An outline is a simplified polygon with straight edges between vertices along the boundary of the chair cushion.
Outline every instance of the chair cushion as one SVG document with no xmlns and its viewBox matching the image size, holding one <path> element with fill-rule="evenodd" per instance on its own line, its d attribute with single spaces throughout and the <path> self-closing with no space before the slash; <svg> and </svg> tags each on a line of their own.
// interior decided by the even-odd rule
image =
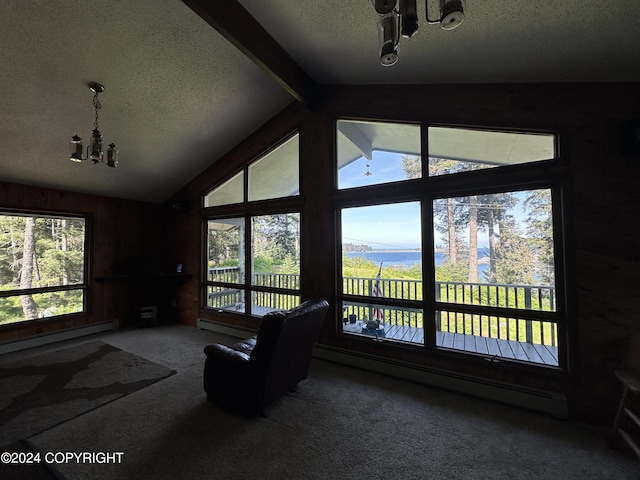
<svg viewBox="0 0 640 480">
<path fill-rule="evenodd" d="M 256 345 L 256 337 L 254 337 L 240 341 L 228 347 L 236 351 L 244 353 L 250 356 Z"/>
</svg>

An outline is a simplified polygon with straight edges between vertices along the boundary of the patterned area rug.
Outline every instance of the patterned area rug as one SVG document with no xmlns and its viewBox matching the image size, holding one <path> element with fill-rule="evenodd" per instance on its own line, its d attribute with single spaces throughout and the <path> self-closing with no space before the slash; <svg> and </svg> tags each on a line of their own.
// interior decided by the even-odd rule
<svg viewBox="0 0 640 480">
<path fill-rule="evenodd" d="M 6 364 L 0 364 L 0 446 L 25 439 L 100 406 L 136 391 L 176 373 L 175 371 L 119 349 L 103 342 L 97 341 Z"/>
</svg>

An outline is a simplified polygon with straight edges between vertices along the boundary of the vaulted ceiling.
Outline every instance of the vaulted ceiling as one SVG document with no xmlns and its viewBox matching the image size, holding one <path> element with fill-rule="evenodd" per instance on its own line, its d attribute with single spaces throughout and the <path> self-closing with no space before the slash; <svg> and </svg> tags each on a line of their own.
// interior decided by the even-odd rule
<svg viewBox="0 0 640 480">
<path fill-rule="evenodd" d="M 466 19 L 459 28 L 447 32 L 424 21 L 425 0 L 418 0 L 419 30 L 412 39 L 402 39 L 398 64 L 382 68 L 378 57 L 376 13 L 370 0 L 102 0 L 96 3 L 83 0 L 3 0 L 0 5 L 0 180 L 155 202 L 166 199 L 293 100 L 313 106 L 323 84 L 528 83 L 533 82 L 640 82 L 640 12 L 634 0 L 547 1 L 513 0 L 466 0 Z M 93 80 L 105 85 L 98 124 L 107 144 L 115 141 L 120 150 L 120 166 L 115 169 L 85 161 L 81 165 L 68 161 L 68 140 L 76 133 L 88 142 L 94 122 L 93 94 L 86 85 Z M 429 0 L 431 17 L 437 16 L 437 0 Z"/>
</svg>

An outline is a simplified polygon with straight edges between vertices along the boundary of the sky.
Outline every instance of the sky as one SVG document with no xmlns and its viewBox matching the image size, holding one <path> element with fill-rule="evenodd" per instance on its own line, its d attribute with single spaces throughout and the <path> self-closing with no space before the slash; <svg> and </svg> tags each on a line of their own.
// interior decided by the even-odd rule
<svg viewBox="0 0 640 480">
<path fill-rule="evenodd" d="M 374 250 L 393 249 L 415 249 L 421 247 L 420 202 L 406 202 L 408 203 L 391 204 L 363 207 L 346 208 L 342 210 L 342 243 L 367 244 Z M 372 161 L 361 158 L 342 168 L 339 172 L 339 188 L 348 188 L 402 180 L 406 179 L 401 164 L 402 155 L 386 152 L 374 152 Z M 479 248 L 488 248 L 488 235 L 481 231 L 478 237 Z M 524 213 L 518 205 L 510 213 L 514 214 L 519 222 L 523 220 Z M 444 244 L 443 240 L 438 232 L 436 232 L 436 247 Z M 372 175 L 364 175 L 368 170 Z"/>
<path fill-rule="evenodd" d="M 343 243 L 366 244 L 375 249 L 410 249 L 421 248 L 420 202 L 409 203 L 362 207 L 347 208 L 342 210 L 342 227 Z"/>
<path fill-rule="evenodd" d="M 342 227 L 343 243 L 367 244 L 374 249 L 410 249 L 421 248 L 420 202 L 405 203 L 343 209 L 342 216 Z M 371 161 L 361 158 L 342 168 L 339 172 L 339 188 L 348 188 L 402 180 L 406 179 L 401 163 L 402 155 L 398 154 L 375 151 Z M 364 175 L 368 170 L 372 175 Z"/>
<path fill-rule="evenodd" d="M 401 163 L 402 155 L 393 153 L 386 152 L 374 151 L 371 162 L 363 157 L 347 165 L 339 170 L 339 189 L 349 188 L 398 181 L 406 179 Z M 365 174 L 368 170 L 372 174 L 368 176 Z"/>
</svg>

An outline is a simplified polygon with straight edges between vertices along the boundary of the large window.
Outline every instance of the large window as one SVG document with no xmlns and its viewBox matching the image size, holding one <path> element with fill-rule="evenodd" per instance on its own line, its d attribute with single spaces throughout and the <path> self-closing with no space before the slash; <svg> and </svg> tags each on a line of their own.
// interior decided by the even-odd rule
<svg viewBox="0 0 640 480">
<path fill-rule="evenodd" d="M 300 214 L 296 211 L 299 188 L 299 154 L 298 135 L 294 135 L 250 164 L 243 170 L 205 195 L 204 207 L 216 207 L 239 203 L 244 205 L 241 210 L 252 211 L 229 219 L 215 214 L 225 209 L 208 208 L 209 215 L 206 221 L 206 277 L 203 283 L 205 300 L 205 307 L 220 311 L 243 313 L 261 316 L 273 310 L 292 308 L 300 303 Z M 257 208 L 254 202 L 260 202 Z"/>
<path fill-rule="evenodd" d="M 342 189 L 400 181 L 407 179 L 403 160 L 407 155 L 418 160 L 420 153 L 420 125 L 382 123 L 378 122 L 337 120 L 337 144 L 338 188 Z M 415 162 L 411 173 L 412 179 L 421 177 L 422 168 L 420 162 Z"/>
<path fill-rule="evenodd" d="M 207 225 L 207 283 L 207 306 L 215 309 L 262 315 L 274 309 L 289 308 L 298 304 L 298 292 L 300 288 L 299 213 L 288 213 L 241 218 L 208 220 Z M 247 221 L 251 225 L 250 234 L 246 230 Z M 248 241 L 251 246 L 250 250 L 245 248 Z"/>
<path fill-rule="evenodd" d="M 342 290 L 344 294 L 343 311 L 343 328 L 345 332 L 370 335 L 376 337 L 405 338 L 410 331 L 420 334 L 423 326 L 421 236 L 421 208 L 419 202 L 404 202 L 390 204 L 345 208 L 341 212 L 342 248 Z M 411 340 L 415 341 L 415 335 L 411 335 Z"/>
<path fill-rule="evenodd" d="M 433 350 L 480 356 L 490 360 L 514 361 L 540 366 L 566 366 L 564 286 L 558 245 L 562 245 L 560 222 L 561 182 L 540 162 L 554 163 L 556 156 L 556 138 L 554 134 L 341 120 L 336 123 L 338 188 L 343 191 L 336 211 L 341 229 L 339 294 L 342 307 L 342 330 L 344 334 L 424 347 Z M 371 158 L 384 158 L 386 168 L 373 169 Z M 381 185 L 390 182 L 406 182 L 391 190 Z M 370 150 L 356 149 L 354 145 L 371 145 Z M 422 155 L 420 145 L 428 146 L 428 155 Z"/>
<path fill-rule="evenodd" d="M 58 216 L 26 215 L 15 213 L 0 213 L 0 324 L 5 324 L 81 312 L 85 310 L 85 264 L 86 223 L 84 218 Z"/>
<path fill-rule="evenodd" d="M 434 295 L 439 307 L 434 319 L 438 345 L 500 357 L 525 360 L 552 365 L 558 365 L 558 325 L 555 316 L 556 308 L 553 225 L 553 212 L 550 188 L 439 199 L 433 201 L 435 282 Z"/>
</svg>

